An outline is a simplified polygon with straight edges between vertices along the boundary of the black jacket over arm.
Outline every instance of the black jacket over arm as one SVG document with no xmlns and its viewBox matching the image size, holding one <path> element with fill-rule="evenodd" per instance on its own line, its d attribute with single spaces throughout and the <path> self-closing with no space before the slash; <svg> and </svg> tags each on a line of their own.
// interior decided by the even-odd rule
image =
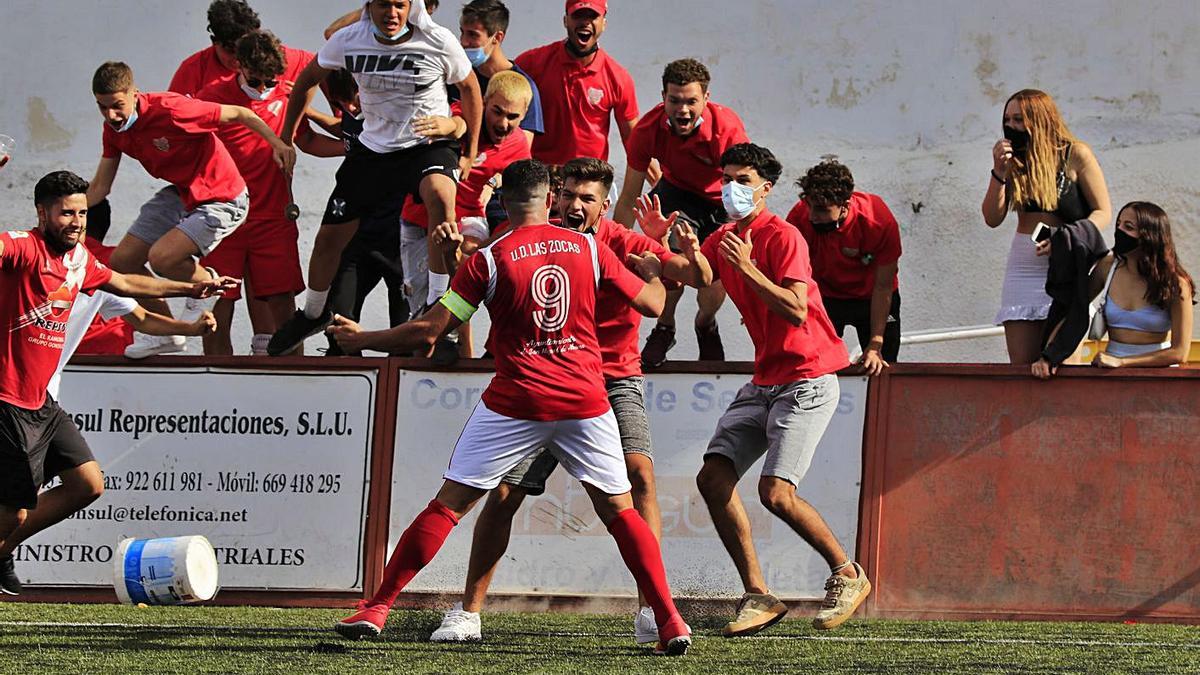
<svg viewBox="0 0 1200 675">
<path fill-rule="evenodd" d="M 1090 271 L 1096 262 L 1108 253 L 1108 248 L 1098 228 L 1088 219 L 1082 219 L 1057 228 L 1052 235 L 1049 268 L 1045 290 L 1052 300 L 1043 335 L 1042 357 L 1056 367 L 1073 353 L 1087 333 L 1090 323 L 1088 307 L 1090 303 L 1089 282 Z M 1055 334 L 1054 329 L 1061 323 L 1061 327 Z"/>
</svg>

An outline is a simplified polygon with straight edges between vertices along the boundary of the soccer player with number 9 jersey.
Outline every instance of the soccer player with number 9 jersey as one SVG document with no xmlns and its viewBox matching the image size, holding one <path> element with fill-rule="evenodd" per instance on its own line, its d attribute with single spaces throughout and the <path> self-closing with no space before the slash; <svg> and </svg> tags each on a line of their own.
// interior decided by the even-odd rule
<svg viewBox="0 0 1200 675">
<path fill-rule="evenodd" d="M 518 463 L 545 446 L 585 488 L 599 516 L 614 537 L 623 558 L 653 610 L 660 635 L 656 653 L 680 655 L 690 646 L 690 629 L 678 614 L 669 592 L 658 541 L 633 506 L 619 432 L 605 392 L 595 321 L 596 292 L 603 284 L 621 295 L 643 315 L 657 316 L 665 299 L 659 259 L 651 254 L 631 259 L 641 279 L 591 236 L 549 224 L 549 175 L 544 165 L 531 159 L 512 163 L 503 173 L 504 203 L 514 229 L 464 262 L 441 302 L 421 318 L 383 332 L 364 332 L 354 323 L 337 317 L 330 330 L 347 351 L 367 348 L 403 351 L 433 344 L 436 339 L 472 316 L 482 303 L 487 305 L 493 324 L 487 347 L 496 359 L 496 373 L 459 437 L 438 495 L 404 532 L 385 570 L 383 584 L 357 613 L 336 624 L 339 633 L 350 638 L 378 635 L 400 590 L 432 559 L 458 521 Z"/>
</svg>

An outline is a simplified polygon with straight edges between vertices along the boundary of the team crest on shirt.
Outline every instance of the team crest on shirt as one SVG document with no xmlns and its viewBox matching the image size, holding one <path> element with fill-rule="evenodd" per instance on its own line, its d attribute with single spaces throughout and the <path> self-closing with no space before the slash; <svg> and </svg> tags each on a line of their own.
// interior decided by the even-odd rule
<svg viewBox="0 0 1200 675">
<path fill-rule="evenodd" d="M 592 87 L 591 86 L 587 91 L 587 97 L 589 102 L 593 105 L 599 105 L 603 98 L 604 94 L 603 90 Z"/>
<path fill-rule="evenodd" d="M 270 103 L 267 107 L 269 113 L 274 116 L 278 116 L 281 111 L 283 107 L 283 100 L 277 100 Z"/>
<path fill-rule="evenodd" d="M 480 151 L 477 154 L 475 161 L 474 166 L 479 166 L 486 162 L 487 158 L 486 152 Z"/>
<path fill-rule="evenodd" d="M 165 152 L 169 151 L 170 147 L 170 143 L 166 137 L 160 137 L 152 140 L 152 142 L 155 148 L 161 152 Z"/>
</svg>

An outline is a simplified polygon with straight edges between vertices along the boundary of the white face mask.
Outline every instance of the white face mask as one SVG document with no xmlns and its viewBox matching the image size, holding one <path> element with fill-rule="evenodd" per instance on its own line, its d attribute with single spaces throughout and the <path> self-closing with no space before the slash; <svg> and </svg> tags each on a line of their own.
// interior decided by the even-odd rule
<svg viewBox="0 0 1200 675">
<path fill-rule="evenodd" d="M 758 203 L 754 198 L 755 192 L 763 186 L 753 187 L 732 181 L 722 186 L 722 203 L 729 217 L 734 220 L 741 220 L 753 213 Z"/>
</svg>

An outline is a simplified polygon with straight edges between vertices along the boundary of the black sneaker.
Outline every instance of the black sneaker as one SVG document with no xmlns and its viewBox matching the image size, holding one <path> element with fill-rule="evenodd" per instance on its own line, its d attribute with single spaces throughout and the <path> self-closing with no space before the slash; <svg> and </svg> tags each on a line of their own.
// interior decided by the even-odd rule
<svg viewBox="0 0 1200 675">
<path fill-rule="evenodd" d="M 724 350 L 716 321 L 706 326 L 696 328 L 697 343 L 699 348 L 699 360 L 704 361 L 724 361 L 725 357 Z"/>
<path fill-rule="evenodd" d="M 333 316 L 331 312 L 327 310 L 315 319 L 308 318 L 302 310 L 296 310 L 292 318 L 277 330 L 271 338 L 267 348 L 268 355 L 277 356 L 289 353 L 302 345 L 307 338 L 323 331 L 332 322 Z"/>
<path fill-rule="evenodd" d="M 667 352 L 676 344 L 674 327 L 659 324 L 651 331 L 641 352 L 642 368 L 659 368 L 667 359 Z"/>
<path fill-rule="evenodd" d="M 17 596 L 22 593 L 23 586 L 15 571 L 15 563 L 13 555 L 10 555 L 0 560 L 0 591 L 8 595 Z"/>
</svg>

